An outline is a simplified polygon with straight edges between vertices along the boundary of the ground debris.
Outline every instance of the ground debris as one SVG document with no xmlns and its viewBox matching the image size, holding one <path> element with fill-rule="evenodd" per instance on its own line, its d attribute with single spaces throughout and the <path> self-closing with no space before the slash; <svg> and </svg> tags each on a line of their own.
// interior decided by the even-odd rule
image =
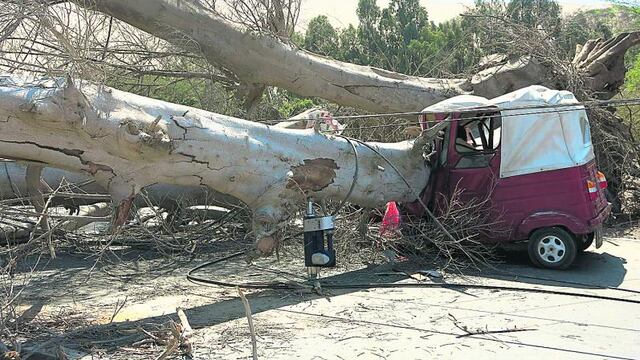
<svg viewBox="0 0 640 360">
<path fill-rule="evenodd" d="M 485 325 L 484 329 L 480 328 L 476 329 L 471 329 L 467 326 L 460 323 L 450 312 L 448 315 L 452 321 L 455 327 L 466 333 L 459 335 L 455 337 L 460 338 L 478 335 L 498 334 L 507 333 L 529 331 L 534 331 L 538 329 L 532 328 L 518 328 L 516 327 L 508 329 L 489 330 Z"/>
</svg>

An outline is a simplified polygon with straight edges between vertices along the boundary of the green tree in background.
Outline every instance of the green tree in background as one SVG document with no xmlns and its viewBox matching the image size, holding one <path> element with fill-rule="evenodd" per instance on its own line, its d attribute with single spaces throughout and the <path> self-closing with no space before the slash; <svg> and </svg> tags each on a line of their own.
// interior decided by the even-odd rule
<svg viewBox="0 0 640 360">
<path fill-rule="evenodd" d="M 339 47 L 337 54 L 335 56 L 337 60 L 347 61 L 362 64 L 364 63 L 361 60 L 364 55 L 363 47 L 358 37 L 358 31 L 353 25 L 349 25 L 348 27 L 341 31 L 338 37 L 339 41 L 338 47 Z"/>
<path fill-rule="evenodd" d="M 506 7 L 506 15 L 513 22 L 543 31 L 549 35 L 555 37 L 559 36 L 562 21 L 560 5 L 556 1 L 550 0 L 511 0 Z"/>
<path fill-rule="evenodd" d="M 338 49 L 338 34 L 334 27 L 331 24 L 326 16 L 322 15 L 312 19 L 309 24 L 304 39 L 304 48 L 315 53 L 328 56 L 336 54 Z"/>
<path fill-rule="evenodd" d="M 627 72 L 625 82 L 625 90 L 633 94 L 640 94 L 640 56 L 636 56 L 635 61 L 631 66 L 630 70 Z"/>
<path fill-rule="evenodd" d="M 411 75 L 438 77 L 458 77 L 464 74 L 476 73 L 482 59 L 491 54 L 506 54 L 512 56 L 525 55 L 529 53 L 513 53 L 513 34 L 507 34 L 504 29 L 513 25 L 540 32 L 540 38 L 545 40 L 545 46 L 556 49 L 561 58 L 572 59 L 577 45 L 595 38 L 607 39 L 620 32 L 640 28 L 640 7 L 637 0 L 620 0 L 609 8 L 580 11 L 563 17 L 561 7 L 556 0 L 475 0 L 474 7 L 456 18 L 437 24 L 430 22 L 427 9 L 420 5 L 420 0 L 390 0 L 387 7 L 378 6 L 376 0 L 359 0 L 357 8 L 358 23 L 339 30 L 333 27 L 326 16 L 320 16 L 311 20 L 302 40 L 296 42 L 310 51 L 348 62 L 378 67 Z M 627 89 L 640 89 L 640 62 L 637 49 L 627 52 L 626 62 L 630 68 L 627 78 Z M 290 99 L 295 102 L 294 109 L 306 104 L 296 99 Z M 286 103 L 280 109 L 290 109 Z"/>
<path fill-rule="evenodd" d="M 626 75 L 625 82 L 625 91 L 634 96 L 640 96 L 640 49 L 631 49 L 635 51 L 628 52 L 626 61 L 631 62 L 630 68 Z M 634 15 L 635 15 L 631 22 L 631 26 L 636 29 L 640 28 L 640 1 L 636 0 L 629 0 L 625 1 L 616 1 L 619 7 L 624 7 Z"/>
<path fill-rule="evenodd" d="M 377 5 L 375 0 L 359 0 L 357 10 L 359 22 L 357 29 L 357 38 L 359 42 L 364 50 L 359 59 L 353 59 L 355 63 L 368 64 L 375 66 L 380 66 L 385 63 L 386 56 L 385 52 L 386 50 L 378 27 L 380 21 L 381 13 L 380 9 Z"/>
<path fill-rule="evenodd" d="M 410 44 L 415 41 L 420 41 L 421 30 L 429 26 L 427 10 L 419 4 L 419 0 L 391 0 L 388 7 L 382 10 L 379 26 L 380 33 L 382 37 L 387 60 L 391 68 L 403 73 L 412 74 L 418 72 L 415 54 L 410 48 Z"/>
</svg>

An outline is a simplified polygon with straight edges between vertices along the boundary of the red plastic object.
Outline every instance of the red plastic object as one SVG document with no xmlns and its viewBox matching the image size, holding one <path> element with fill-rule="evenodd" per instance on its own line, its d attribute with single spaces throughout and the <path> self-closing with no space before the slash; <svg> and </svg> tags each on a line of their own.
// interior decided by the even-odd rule
<svg viewBox="0 0 640 360">
<path fill-rule="evenodd" d="M 386 210 L 384 215 L 380 229 L 380 235 L 383 235 L 388 232 L 397 230 L 399 228 L 401 221 L 400 213 L 395 202 L 388 202 L 386 206 Z"/>
</svg>

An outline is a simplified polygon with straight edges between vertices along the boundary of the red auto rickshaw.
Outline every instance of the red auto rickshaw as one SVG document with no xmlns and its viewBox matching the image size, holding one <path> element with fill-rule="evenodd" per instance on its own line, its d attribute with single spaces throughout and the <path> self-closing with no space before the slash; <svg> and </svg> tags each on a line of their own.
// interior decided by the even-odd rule
<svg viewBox="0 0 640 360">
<path fill-rule="evenodd" d="M 433 206 L 434 211 L 438 212 L 438 206 L 434 206 L 434 198 L 452 196 L 456 188 L 462 189 L 462 200 L 489 199 L 491 216 L 504 225 L 502 231 L 486 235 L 486 241 L 500 243 L 528 242 L 529 257 L 534 264 L 545 268 L 565 269 L 571 266 L 579 252 L 586 249 L 595 241 L 596 249 L 602 245 L 602 225 L 610 213 L 611 206 L 605 197 L 606 179 L 597 169 L 591 139 L 589 121 L 585 110 L 570 92 L 553 90 L 540 86 L 530 86 L 491 100 L 475 96 L 465 95 L 452 98 L 426 108 L 420 119 L 423 130 L 431 122 L 448 121 L 443 139 L 435 140 L 432 161 L 433 171 L 427 188 L 423 192 L 423 202 Z M 421 207 L 414 203 L 404 207 L 420 215 Z"/>
</svg>

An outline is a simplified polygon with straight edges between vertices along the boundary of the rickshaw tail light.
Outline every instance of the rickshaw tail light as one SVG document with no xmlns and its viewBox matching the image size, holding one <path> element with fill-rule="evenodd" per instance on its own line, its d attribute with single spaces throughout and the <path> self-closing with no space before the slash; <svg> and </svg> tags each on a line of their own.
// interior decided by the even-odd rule
<svg viewBox="0 0 640 360">
<path fill-rule="evenodd" d="M 596 184 L 594 181 L 588 180 L 587 181 L 587 188 L 589 195 L 589 199 L 593 201 L 597 199 L 597 193 L 598 189 Z"/>
<path fill-rule="evenodd" d="M 605 189 L 608 187 L 608 183 L 606 178 L 604 174 L 600 171 L 598 171 L 597 174 L 597 178 L 598 184 L 601 189 Z"/>
</svg>

